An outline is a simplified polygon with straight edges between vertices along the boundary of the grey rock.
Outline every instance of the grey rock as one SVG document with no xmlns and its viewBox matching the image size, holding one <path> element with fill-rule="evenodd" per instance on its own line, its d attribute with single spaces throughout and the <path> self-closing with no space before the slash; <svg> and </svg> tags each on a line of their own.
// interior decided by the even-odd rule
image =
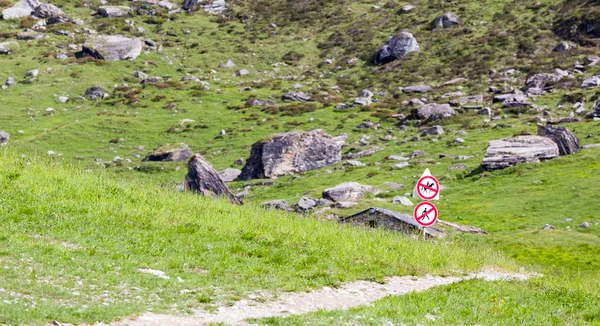
<svg viewBox="0 0 600 326">
<path fill-rule="evenodd" d="M 140 71 L 135 71 L 133 74 L 134 77 L 141 79 L 146 79 L 148 78 L 148 74 L 145 73 Z"/>
<path fill-rule="evenodd" d="M 448 86 L 458 84 L 467 81 L 467 79 L 465 78 L 459 77 L 461 78 L 456 78 L 449 81 L 443 83 L 442 86 Z"/>
<path fill-rule="evenodd" d="M 355 99 L 353 103 L 358 105 L 365 106 L 369 106 L 373 103 L 372 102 L 371 98 L 365 97 L 359 97 Z"/>
<path fill-rule="evenodd" d="M 400 9 L 400 13 L 407 13 L 411 11 L 415 8 L 413 5 L 405 5 Z"/>
<path fill-rule="evenodd" d="M 148 162 L 178 162 L 183 161 L 194 155 L 192 151 L 187 144 L 181 143 L 175 143 L 177 144 L 161 146 L 155 149 L 141 161 Z"/>
<path fill-rule="evenodd" d="M 231 60 L 227 60 L 227 62 L 223 63 L 220 64 L 220 67 L 223 68 L 231 68 L 235 66 L 235 63 Z"/>
<path fill-rule="evenodd" d="M 355 182 L 346 182 L 348 183 L 343 183 L 335 187 L 324 190 L 322 196 L 323 198 L 328 199 L 334 202 L 339 202 L 359 200 L 368 193 L 377 193 L 376 189 L 372 187 L 367 185 L 363 185 Z"/>
<path fill-rule="evenodd" d="M 240 180 L 247 180 L 259 178 L 269 178 L 321 168 L 335 164 L 341 161 L 341 145 L 334 138 L 320 130 L 315 130 L 306 132 L 294 132 L 279 134 L 270 137 L 270 139 L 260 141 L 252 145 L 250 157 L 247 161 L 240 176 Z"/>
<path fill-rule="evenodd" d="M 411 110 L 411 114 L 414 119 L 421 120 L 433 121 L 450 117 L 456 115 L 455 110 L 448 104 L 439 104 L 431 103 L 415 109 Z"/>
<path fill-rule="evenodd" d="M 312 100 L 311 99 L 311 97 L 302 92 L 290 92 L 283 94 L 281 99 L 285 102 L 288 101 L 299 101 L 303 102 Z"/>
<path fill-rule="evenodd" d="M 120 35 L 100 35 L 86 41 L 85 47 L 98 51 L 105 60 L 133 60 L 141 54 L 142 48 L 142 42 L 139 38 L 133 39 Z"/>
<path fill-rule="evenodd" d="M 592 109 L 593 110 L 592 114 L 592 117 L 596 118 L 600 118 L 600 100 L 598 100 L 594 105 Z"/>
<path fill-rule="evenodd" d="M 0 131 L 0 146 L 5 146 L 8 142 L 10 138 L 10 134 L 4 131 Z"/>
<path fill-rule="evenodd" d="M 398 163 L 393 166 L 392 165 L 392 169 L 396 170 L 397 169 L 401 169 L 409 166 L 409 163 L 407 162 L 401 162 L 399 163 Z"/>
<path fill-rule="evenodd" d="M 473 96 L 460 97 L 460 98 L 449 101 L 449 104 L 453 106 L 462 106 L 466 104 L 471 103 L 479 104 L 483 103 L 483 95 L 471 95 Z"/>
<path fill-rule="evenodd" d="M 3 19 L 7 20 L 12 19 L 20 18 L 30 16 L 37 6 L 41 5 L 39 0 L 20 0 L 15 4 L 11 7 L 4 9 L 2 12 Z"/>
<path fill-rule="evenodd" d="M 489 116 L 491 115 L 491 109 L 487 107 L 485 108 L 484 108 L 478 111 L 479 116 L 480 115 L 484 115 Z"/>
<path fill-rule="evenodd" d="M 560 156 L 569 155 L 573 154 L 581 150 L 579 140 L 569 129 L 561 126 L 554 126 L 550 125 L 544 126 L 540 124 L 537 125 L 538 131 L 538 136 L 546 137 L 551 139 L 553 141 L 558 145 L 559 153 Z"/>
<path fill-rule="evenodd" d="M 464 164 L 459 164 L 455 165 L 448 167 L 448 170 L 460 170 L 467 169 L 467 166 Z"/>
<path fill-rule="evenodd" d="M 28 71 L 25 76 L 26 77 L 37 77 L 39 75 L 39 71 L 38 69 L 35 69 Z"/>
<path fill-rule="evenodd" d="M 245 163 L 245 159 L 243 158 L 238 158 L 240 159 L 236 159 L 234 162 L 235 165 L 243 165 Z"/>
<path fill-rule="evenodd" d="M 5 84 L 8 88 L 9 87 L 15 84 L 15 78 L 13 77 L 8 77 L 6 81 L 5 80 Z"/>
<path fill-rule="evenodd" d="M 241 174 L 241 170 L 232 168 L 227 168 L 219 172 L 219 175 L 224 182 L 231 182 L 237 179 L 240 174 Z"/>
<path fill-rule="evenodd" d="M 276 104 L 276 102 L 269 100 L 263 100 L 254 98 L 250 98 L 246 103 L 247 106 L 272 106 Z"/>
<path fill-rule="evenodd" d="M 422 150 L 416 150 L 414 151 L 410 154 L 411 159 L 412 158 L 416 157 L 425 156 L 426 154 L 426 152 Z"/>
<path fill-rule="evenodd" d="M 416 93 L 423 93 L 430 92 L 432 89 L 432 87 L 425 85 L 413 85 L 411 86 L 403 87 L 402 89 L 403 93 L 407 94 Z"/>
<path fill-rule="evenodd" d="M 340 209 L 346 209 L 351 208 L 358 205 L 358 203 L 357 202 L 353 202 L 343 201 L 345 202 L 341 202 L 335 203 L 335 208 Z"/>
<path fill-rule="evenodd" d="M 316 202 L 318 207 L 325 206 L 329 206 L 333 204 L 334 202 L 328 199 L 322 198 L 319 199 L 318 198 Z"/>
<path fill-rule="evenodd" d="M 402 184 L 400 184 L 393 182 L 384 182 L 384 184 L 388 186 L 390 190 L 396 190 L 403 189 L 406 187 Z"/>
<path fill-rule="evenodd" d="M 390 155 L 386 157 L 387 160 L 402 161 L 407 161 L 410 159 L 400 155 Z"/>
<path fill-rule="evenodd" d="M 348 160 L 343 163 L 344 166 L 347 166 L 362 167 L 367 165 L 359 161 L 355 160 Z"/>
<path fill-rule="evenodd" d="M 269 209 L 273 209 L 286 210 L 289 208 L 288 204 L 285 200 L 281 199 L 282 200 L 275 200 L 264 202 L 260 205 L 263 207 Z"/>
<path fill-rule="evenodd" d="M 60 9 L 54 5 L 52 4 L 42 2 L 41 4 L 34 9 L 33 14 L 36 17 L 44 19 L 54 17 L 64 16 L 64 12 Z"/>
<path fill-rule="evenodd" d="M 153 83 L 160 83 L 164 82 L 163 78 L 162 77 L 154 76 L 153 77 L 149 77 L 145 79 L 141 82 L 142 84 Z"/>
<path fill-rule="evenodd" d="M 250 74 L 250 72 L 246 69 L 242 69 L 233 74 L 236 76 L 245 76 Z"/>
<path fill-rule="evenodd" d="M 550 230 L 555 229 L 555 227 L 549 224 L 545 224 L 543 228 L 543 230 Z"/>
<path fill-rule="evenodd" d="M 292 207 L 300 212 L 305 212 L 316 207 L 318 202 L 314 199 L 309 197 L 302 197 L 297 204 L 296 204 Z"/>
<path fill-rule="evenodd" d="M 86 97 L 92 100 L 102 99 L 103 98 L 107 95 L 105 91 L 102 87 L 98 86 L 93 86 L 89 88 L 88 88 L 85 93 L 85 97 Z"/>
<path fill-rule="evenodd" d="M 357 126 L 357 128 L 368 129 L 377 129 L 378 125 L 375 124 L 375 123 L 368 121 L 363 121 L 362 123 Z"/>
<path fill-rule="evenodd" d="M 458 18 L 454 13 L 450 12 L 447 12 L 432 22 L 432 27 L 433 29 L 444 28 L 449 28 L 460 25 L 460 22 Z"/>
<path fill-rule="evenodd" d="M 185 178 L 186 189 L 205 196 L 224 198 L 228 199 L 231 203 L 242 204 L 242 201 L 231 191 L 220 177 L 211 164 L 200 155 L 196 154 L 188 161 L 188 172 Z"/>
<path fill-rule="evenodd" d="M 586 78 L 581 85 L 582 88 L 595 87 L 596 87 L 600 85 L 600 75 L 597 75 Z"/>
<path fill-rule="evenodd" d="M 580 224 L 579 227 L 582 228 L 590 228 L 590 223 L 588 222 L 584 222 Z"/>
<path fill-rule="evenodd" d="M 485 170 L 492 170 L 501 169 L 523 163 L 537 162 L 554 158 L 559 157 L 559 150 L 557 144 L 549 138 L 537 136 L 518 136 L 520 137 L 509 138 L 498 140 L 494 140 L 489 142 L 482 165 Z"/>
<path fill-rule="evenodd" d="M 373 60 L 375 64 L 380 65 L 385 64 L 398 59 L 405 57 L 408 53 L 420 50 L 417 41 L 411 33 L 407 32 L 400 32 L 388 40 L 385 44 L 380 47 L 378 51 L 375 55 Z"/>
<path fill-rule="evenodd" d="M 573 44 L 570 43 L 565 41 L 561 41 L 553 50 L 553 51 L 558 52 L 563 52 L 568 51 L 574 47 Z"/>
<path fill-rule="evenodd" d="M 397 196 L 392 199 L 392 203 L 397 204 L 399 204 L 407 206 L 414 206 L 414 205 L 410 199 L 406 197 L 402 196 Z"/>
<path fill-rule="evenodd" d="M 18 39 L 16 40 L 35 40 L 42 39 L 47 37 L 47 35 L 42 33 L 36 32 L 32 30 L 26 30 L 26 31 L 18 33 L 16 38 Z"/>
<path fill-rule="evenodd" d="M 98 14 L 106 18 L 110 18 L 127 17 L 131 14 L 130 13 L 131 8 L 124 6 L 100 6 L 98 10 Z"/>
<path fill-rule="evenodd" d="M 373 147 L 368 149 L 357 152 L 345 154 L 342 158 L 345 159 L 355 159 L 367 156 L 369 156 L 375 153 L 383 150 L 383 148 L 379 147 Z"/>
<path fill-rule="evenodd" d="M 423 130 L 421 134 L 422 137 L 436 135 L 440 135 L 444 134 L 444 131 L 442 127 L 438 125 L 430 127 L 429 127 Z"/>
</svg>

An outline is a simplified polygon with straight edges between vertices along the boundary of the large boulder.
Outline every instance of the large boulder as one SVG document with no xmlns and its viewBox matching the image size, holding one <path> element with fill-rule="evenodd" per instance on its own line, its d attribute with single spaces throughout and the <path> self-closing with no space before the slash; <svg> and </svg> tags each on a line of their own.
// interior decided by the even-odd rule
<svg viewBox="0 0 600 326">
<path fill-rule="evenodd" d="M 64 12 L 53 4 L 45 3 L 40 3 L 40 5 L 35 8 L 32 14 L 36 17 L 44 19 L 53 17 L 57 17 L 64 16 Z"/>
<path fill-rule="evenodd" d="M 8 142 L 10 138 L 10 134 L 4 131 L 0 131 L 0 146 L 5 146 Z"/>
<path fill-rule="evenodd" d="M 149 161 L 152 162 L 178 162 L 183 161 L 187 159 L 193 155 L 192 151 L 187 144 L 181 143 L 177 143 L 172 145 L 166 145 L 159 147 L 155 149 L 142 160 L 145 162 Z"/>
<path fill-rule="evenodd" d="M 269 139 L 256 142 L 252 147 L 250 156 L 245 165 L 239 178 L 242 180 L 247 180 L 259 178 L 269 178 L 316 169 L 332 165 L 341 161 L 341 144 L 332 137 L 321 130 L 314 130 L 306 132 L 293 132 L 274 135 Z"/>
<path fill-rule="evenodd" d="M 400 32 L 391 38 L 383 45 L 379 49 L 375 55 L 373 60 L 375 64 L 380 65 L 405 57 L 408 53 L 419 50 L 419 46 L 417 40 L 411 33 L 407 32 Z"/>
<path fill-rule="evenodd" d="M 3 10 L 2 13 L 3 19 L 7 20 L 10 19 L 22 18 L 23 17 L 30 16 L 33 11 L 40 5 L 40 0 L 21 0 L 11 7 Z"/>
<path fill-rule="evenodd" d="M 561 77 L 555 74 L 539 73 L 541 74 L 536 74 L 528 78 L 526 82 L 526 88 L 528 93 L 539 95 L 543 93 L 545 88 L 559 81 L 560 81 Z"/>
<path fill-rule="evenodd" d="M 460 23 L 459 19 L 454 13 L 450 12 L 446 12 L 441 16 L 436 19 L 432 22 L 432 27 L 433 29 L 444 28 L 449 28 L 460 25 Z"/>
<path fill-rule="evenodd" d="M 432 91 L 432 87 L 425 85 L 414 85 L 410 86 L 404 87 L 402 89 L 403 93 L 407 94 L 416 93 L 424 93 Z"/>
<path fill-rule="evenodd" d="M 221 178 L 224 182 L 231 182 L 237 179 L 241 172 L 239 169 L 231 168 L 227 168 L 219 172 L 219 174 Z"/>
<path fill-rule="evenodd" d="M 579 151 L 580 149 L 579 139 L 568 129 L 564 127 L 560 126 L 554 126 L 550 125 L 544 126 L 538 123 L 538 136 L 547 137 L 554 141 L 558 146 L 560 156 L 569 155 L 573 154 Z"/>
<path fill-rule="evenodd" d="M 517 137 L 490 141 L 481 166 L 486 170 L 490 170 L 501 169 L 523 163 L 537 162 L 554 158 L 559 157 L 559 150 L 557 144 L 549 138 L 537 136 L 521 136 Z"/>
<path fill-rule="evenodd" d="M 196 154 L 188 161 L 188 173 L 185 178 L 185 183 L 186 189 L 207 196 L 225 198 L 234 203 L 240 204 L 243 202 L 237 197 L 236 197 L 221 178 L 213 166 L 200 155 Z"/>
<path fill-rule="evenodd" d="M 131 8 L 124 6 L 100 6 L 98 10 L 98 14 L 106 18 L 110 18 L 127 17 L 131 14 L 130 13 Z"/>
<path fill-rule="evenodd" d="M 353 201 L 361 199 L 365 194 L 369 193 L 377 193 L 378 191 L 372 187 L 367 185 L 363 185 L 356 182 L 346 182 L 348 183 L 343 183 L 335 187 L 324 190 L 322 194 L 323 198 L 336 202 Z"/>
<path fill-rule="evenodd" d="M 455 115 L 456 113 L 454 109 L 448 104 L 439 104 L 431 103 L 423 106 L 412 110 L 411 114 L 414 119 L 432 121 L 447 118 Z"/>
<path fill-rule="evenodd" d="M 87 41 L 86 42 L 85 46 L 91 49 L 93 49 L 99 52 L 105 60 L 132 60 L 136 58 L 141 54 L 142 48 L 142 42 L 139 38 L 133 39 L 120 35 L 99 35 Z"/>
</svg>

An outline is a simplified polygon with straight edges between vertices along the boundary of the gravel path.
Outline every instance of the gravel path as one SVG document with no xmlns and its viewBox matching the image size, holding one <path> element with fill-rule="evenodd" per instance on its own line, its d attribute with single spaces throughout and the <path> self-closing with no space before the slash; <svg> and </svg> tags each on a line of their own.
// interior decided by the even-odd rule
<svg viewBox="0 0 600 326">
<path fill-rule="evenodd" d="M 214 314 L 201 310 L 197 311 L 194 315 L 180 316 L 163 315 L 148 313 L 135 319 L 118 322 L 109 325 L 122 326 L 128 325 L 135 326 L 176 326 L 196 325 L 208 323 L 221 323 L 239 325 L 247 324 L 244 320 L 250 318 L 259 318 L 303 314 L 320 310 L 329 310 L 346 309 L 357 306 L 366 305 L 389 295 L 401 295 L 413 292 L 424 291 L 433 287 L 450 284 L 464 280 L 478 278 L 490 281 L 499 280 L 527 280 L 531 275 L 521 274 L 514 274 L 486 271 L 464 277 L 440 277 L 428 276 L 421 278 L 417 278 L 409 276 L 385 278 L 386 284 L 363 281 L 349 283 L 337 289 L 327 287 L 313 292 L 293 293 L 283 293 L 275 301 L 259 302 L 251 300 L 242 300 L 237 302 L 232 306 L 219 308 Z M 98 326 L 107 324 L 95 324 Z"/>
</svg>

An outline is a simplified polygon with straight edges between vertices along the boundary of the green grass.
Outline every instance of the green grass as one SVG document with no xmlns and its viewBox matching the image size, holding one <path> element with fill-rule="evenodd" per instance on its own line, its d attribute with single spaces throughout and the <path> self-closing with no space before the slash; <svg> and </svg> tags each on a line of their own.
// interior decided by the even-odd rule
<svg viewBox="0 0 600 326">
<path fill-rule="evenodd" d="M 294 216 L 250 206 L 239 207 L 187 193 L 176 193 L 144 182 L 126 183 L 114 180 L 103 173 L 85 173 L 48 159 L 22 158 L 3 149 L 0 155 L 0 223 L 1 261 L 0 322 L 12 324 L 48 322 L 54 320 L 65 322 L 91 322 L 138 314 L 148 310 L 181 312 L 208 304 L 224 304 L 258 291 L 297 291 L 340 284 L 358 279 L 380 280 L 386 275 L 422 275 L 426 273 L 448 275 L 495 267 L 513 269 L 516 265 L 494 252 L 459 241 L 443 241 L 427 242 L 400 237 L 394 233 L 369 231 L 311 219 L 299 219 Z M 139 267 L 164 271 L 171 278 L 166 280 L 138 272 Z"/>
</svg>

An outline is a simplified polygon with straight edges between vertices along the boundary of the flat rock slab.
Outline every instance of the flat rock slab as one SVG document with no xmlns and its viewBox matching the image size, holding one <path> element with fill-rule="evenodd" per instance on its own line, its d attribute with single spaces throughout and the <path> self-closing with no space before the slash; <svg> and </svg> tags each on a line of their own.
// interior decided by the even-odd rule
<svg viewBox="0 0 600 326">
<path fill-rule="evenodd" d="M 487 281 L 523 281 L 538 275 L 504 273 L 491 271 L 486 271 L 462 277 L 455 277 L 426 276 L 419 278 L 412 276 L 403 276 L 387 277 L 384 284 L 365 281 L 358 281 L 346 284 L 335 289 L 327 287 L 310 292 L 290 293 L 282 293 L 276 299 L 242 300 L 238 301 L 231 306 L 220 307 L 213 313 L 198 309 L 194 314 L 187 316 L 176 316 L 147 313 L 133 320 L 126 320 L 108 324 L 95 324 L 99 326 L 106 325 L 125 326 L 186 326 L 208 324 L 247 325 L 245 319 L 275 317 L 304 314 L 321 310 L 337 310 L 366 305 L 390 295 L 403 295 L 415 292 L 425 291 L 434 287 L 447 285 L 471 279 L 479 279 Z"/>
<path fill-rule="evenodd" d="M 486 170 L 492 170 L 501 169 L 523 163 L 530 163 L 555 158 L 559 156 L 559 149 L 556 143 L 549 138 L 537 136 L 521 136 L 517 137 L 490 141 L 481 166 Z"/>
<path fill-rule="evenodd" d="M 40 5 L 40 1 L 36 0 L 21 0 L 11 7 L 3 10 L 2 13 L 3 19 L 7 20 L 10 19 L 15 19 L 30 16 L 37 6 L 38 7 Z"/>
<path fill-rule="evenodd" d="M 136 58 L 141 54 L 142 48 L 142 42 L 139 38 L 133 39 L 120 35 L 101 35 L 87 41 L 85 44 L 86 47 L 94 49 L 100 53 L 104 59 L 113 61 L 120 60 L 132 60 Z"/>
</svg>

